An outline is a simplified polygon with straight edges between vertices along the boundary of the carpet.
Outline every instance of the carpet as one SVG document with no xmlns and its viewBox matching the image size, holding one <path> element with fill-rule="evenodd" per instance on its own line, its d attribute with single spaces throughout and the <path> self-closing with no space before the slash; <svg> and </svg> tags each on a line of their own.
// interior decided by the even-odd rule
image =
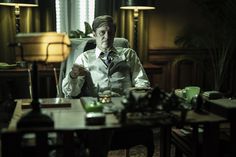
<svg viewBox="0 0 236 157">
<path fill-rule="evenodd" d="M 132 147 L 129 151 L 129 153 L 130 157 L 145 157 L 147 156 L 147 152 L 146 147 L 141 145 L 139 145 Z M 159 148 L 160 150 L 160 146 L 159 142 L 160 143 L 159 139 L 160 134 L 159 129 L 152 130 L 154 131 L 154 139 L 155 149 L 153 157 L 160 157 L 160 153 Z M 108 156 L 109 157 L 126 157 L 125 154 L 125 150 L 115 150 L 113 151 L 109 151 Z"/>
<path fill-rule="evenodd" d="M 145 147 L 141 145 L 139 145 L 131 148 L 129 153 L 130 157 L 145 157 L 147 156 L 147 152 Z M 108 157 L 126 157 L 125 154 L 125 150 L 116 150 L 114 151 L 110 151 L 108 155 Z M 159 151 L 159 145 L 156 145 L 155 150 L 153 157 L 158 157 L 160 156 Z"/>
</svg>

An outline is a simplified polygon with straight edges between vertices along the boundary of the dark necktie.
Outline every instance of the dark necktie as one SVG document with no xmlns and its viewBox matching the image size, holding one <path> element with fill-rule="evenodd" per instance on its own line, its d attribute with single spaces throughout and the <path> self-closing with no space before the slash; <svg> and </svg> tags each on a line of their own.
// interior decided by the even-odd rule
<svg viewBox="0 0 236 157">
<path fill-rule="evenodd" d="M 109 51 L 106 57 L 106 52 L 101 52 L 100 56 L 103 62 L 108 66 L 111 62 L 113 59 L 111 55 L 111 51 L 110 53 Z"/>
<path fill-rule="evenodd" d="M 110 51 L 108 55 L 107 54 L 107 59 L 106 60 L 108 66 L 111 62 L 112 62 L 113 58 L 111 54 L 111 53 Z"/>
</svg>

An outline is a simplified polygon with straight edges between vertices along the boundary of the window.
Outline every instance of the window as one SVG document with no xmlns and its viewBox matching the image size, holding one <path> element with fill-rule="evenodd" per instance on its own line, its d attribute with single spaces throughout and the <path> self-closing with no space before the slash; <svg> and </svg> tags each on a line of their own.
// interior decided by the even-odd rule
<svg viewBox="0 0 236 157">
<path fill-rule="evenodd" d="M 84 23 L 85 21 L 91 24 L 94 19 L 95 5 L 95 0 L 56 0 L 56 28 L 57 32 L 65 32 L 69 33 L 71 30 L 75 30 L 79 29 L 80 30 L 84 30 Z"/>
</svg>

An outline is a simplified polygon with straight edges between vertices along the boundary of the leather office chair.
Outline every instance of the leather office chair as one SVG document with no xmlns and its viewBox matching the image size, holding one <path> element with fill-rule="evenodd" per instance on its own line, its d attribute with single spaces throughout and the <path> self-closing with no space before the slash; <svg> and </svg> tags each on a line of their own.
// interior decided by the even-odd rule
<svg viewBox="0 0 236 157">
<path fill-rule="evenodd" d="M 123 130 L 115 131 L 113 137 L 111 141 L 111 145 L 110 150 L 126 149 L 127 155 L 129 154 L 128 151 L 131 147 L 138 145 L 142 145 L 146 146 L 147 150 L 148 157 L 152 157 L 154 152 L 154 148 L 153 133 L 151 129 L 132 129 L 128 130 L 127 129 Z M 64 97 L 61 86 L 63 78 L 69 73 L 74 62 L 78 55 L 87 50 L 92 49 L 96 47 L 96 43 L 95 39 L 91 38 L 85 38 L 84 41 L 80 41 L 81 39 L 72 41 L 72 51 L 67 60 L 63 61 L 61 65 L 59 79 L 59 85 L 60 93 L 59 91 L 61 97 Z M 114 47 L 123 47 L 127 48 L 130 47 L 128 40 L 124 38 L 115 38 L 114 41 Z"/>
<path fill-rule="evenodd" d="M 75 132 L 71 130 L 65 130 L 45 129 L 30 129 L 26 130 L 3 130 L 1 133 L 1 141 L 2 157 L 33 157 L 31 156 L 38 157 L 73 157 L 86 156 L 85 153 L 86 152 L 81 141 L 77 138 Z"/>
</svg>

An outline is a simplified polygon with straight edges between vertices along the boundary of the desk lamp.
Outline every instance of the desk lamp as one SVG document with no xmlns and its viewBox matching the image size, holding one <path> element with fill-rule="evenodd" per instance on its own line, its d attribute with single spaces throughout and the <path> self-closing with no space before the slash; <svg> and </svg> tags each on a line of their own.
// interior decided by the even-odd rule
<svg viewBox="0 0 236 157">
<path fill-rule="evenodd" d="M 152 1 L 150 0 L 122 0 L 120 9 L 131 10 L 133 10 L 134 29 L 134 50 L 137 51 L 138 51 L 138 27 L 139 11 L 142 10 L 151 10 L 155 9 L 155 8 Z"/>
<path fill-rule="evenodd" d="M 0 5 L 10 6 L 14 6 L 15 8 L 15 12 L 14 10 L 15 15 L 15 19 L 16 33 L 19 33 L 20 31 L 20 7 L 37 7 L 38 5 L 38 0 L 0 0 Z"/>
<path fill-rule="evenodd" d="M 18 128 L 41 127 L 53 127 L 54 123 L 50 117 L 46 115 L 41 112 L 40 104 L 38 94 L 38 74 L 37 63 L 41 62 L 42 63 L 56 62 L 60 62 L 66 59 L 70 51 L 70 41 L 67 35 L 63 33 L 49 32 L 45 32 L 43 33 L 18 33 L 16 36 L 16 40 L 18 48 L 16 49 L 19 51 L 23 51 L 19 53 L 23 55 L 25 60 L 32 63 L 32 103 L 31 101 L 32 110 L 21 118 L 18 122 L 17 125 Z M 18 55 L 20 56 L 15 57 L 22 57 L 22 55 Z"/>
</svg>

